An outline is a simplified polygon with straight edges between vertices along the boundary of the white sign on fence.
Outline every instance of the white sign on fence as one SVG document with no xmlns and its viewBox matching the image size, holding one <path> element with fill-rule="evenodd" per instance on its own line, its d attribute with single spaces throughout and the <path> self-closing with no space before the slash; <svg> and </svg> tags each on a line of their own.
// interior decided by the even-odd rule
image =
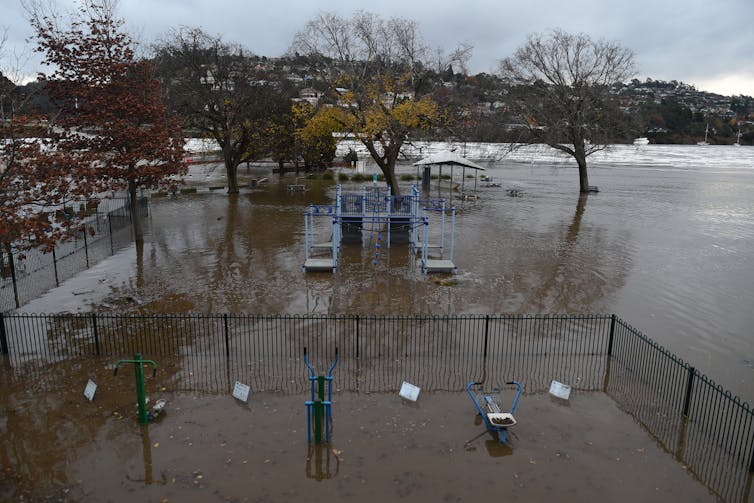
<svg viewBox="0 0 754 503">
<path fill-rule="evenodd" d="M 96 391 L 97 387 L 96 383 L 95 383 L 90 379 L 89 379 L 85 388 L 84 392 L 84 396 L 90 401 L 92 401 Z"/>
<path fill-rule="evenodd" d="M 570 395 L 571 389 L 569 385 L 564 384 L 557 381 L 553 380 L 549 389 L 549 393 L 553 395 L 564 400 L 568 400 Z"/>
<path fill-rule="evenodd" d="M 415 402 L 418 398 L 420 392 L 420 388 L 414 385 L 404 381 L 398 394 L 403 398 Z"/>
<path fill-rule="evenodd" d="M 247 403 L 248 397 L 250 393 L 250 386 L 236 381 L 233 389 L 232 396 L 237 399 Z"/>
</svg>

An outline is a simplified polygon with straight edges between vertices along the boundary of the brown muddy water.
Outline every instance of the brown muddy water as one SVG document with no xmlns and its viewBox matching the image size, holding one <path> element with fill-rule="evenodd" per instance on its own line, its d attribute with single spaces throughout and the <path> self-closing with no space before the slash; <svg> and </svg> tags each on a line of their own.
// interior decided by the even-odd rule
<svg viewBox="0 0 754 503">
<path fill-rule="evenodd" d="M 645 430 L 603 393 L 575 392 L 567 403 L 541 393 L 522 396 L 515 414 L 520 423 L 511 429 L 507 446 L 486 432 L 466 393 L 421 392 L 417 403 L 406 402 L 395 394 L 334 392 L 331 445 L 308 446 L 305 431 L 305 395 L 252 392 L 247 404 L 230 397 L 176 392 L 165 368 L 146 383 L 149 397 L 168 399 L 167 412 L 146 428 L 136 424 L 132 371 L 125 366 L 116 378 L 111 372 L 112 362 L 91 359 L 85 362 L 67 362 L 30 379 L 6 380 L 0 402 L 4 411 L 2 463 L 6 469 L 0 477 L 0 498 L 4 501 L 113 501 L 194 502 L 217 501 L 469 501 L 477 498 L 522 501 L 583 501 L 597 496 L 601 501 L 711 501 L 715 499 L 673 457 L 659 448 Z M 83 399 L 79 384 L 92 377 L 99 385 L 92 403 Z M 503 396 L 510 404 L 512 393 Z"/>
<path fill-rule="evenodd" d="M 458 276 L 426 276 L 405 246 L 383 248 L 375 262 L 375 234 L 364 233 L 364 246 L 344 245 L 337 273 L 304 274 L 304 211 L 309 204 L 332 204 L 334 183 L 306 181 L 308 192 L 290 193 L 286 185 L 299 182 L 291 174 L 233 197 L 206 188 L 217 183 L 220 167 L 204 167 L 188 181 L 201 192 L 154 199 L 145 244 L 127 248 L 24 307 L 25 312 L 98 311 L 126 312 L 423 314 L 500 313 L 615 313 L 746 400 L 754 399 L 750 383 L 754 374 L 754 170 L 672 164 L 633 165 L 594 163 L 589 180 L 602 191 L 580 199 L 575 169 L 559 164 L 508 162 L 490 165 L 487 173 L 502 187 L 479 188 L 480 200 L 457 202 L 455 257 Z M 711 500 L 711 495 L 603 393 L 576 393 L 568 406 L 536 393 L 523 396 L 511 448 L 501 450 L 483 430 L 465 393 L 425 393 L 414 406 L 390 394 L 339 393 L 335 399 L 333 448 L 309 454 L 303 427 L 305 395 L 253 394 L 247 406 L 225 396 L 183 394 L 156 379 L 149 393 L 169 398 L 169 413 L 145 434 L 128 415 L 133 405 L 133 385 L 126 375 L 113 380 L 100 362 L 98 396 L 91 405 L 80 396 L 90 370 L 79 364 L 60 364 L 58 370 L 69 379 L 8 382 L 2 395 L 5 472 L 0 486 L 10 500 L 50 496 L 87 501 L 125 501 L 134 497 L 150 501 L 287 501 L 308 497 L 312 499 L 457 501 L 481 497 L 511 498 L 520 501 L 579 501 L 596 496 L 605 501 Z M 330 238 L 325 218 L 317 223 L 318 241 Z M 243 179 L 271 176 L 265 170 L 251 169 Z M 359 190 L 360 184 L 345 184 L 344 190 Z"/>
<path fill-rule="evenodd" d="M 384 248 L 375 263 L 376 235 L 364 232 L 364 246 L 344 244 L 337 273 L 304 273 L 304 211 L 309 204 L 331 204 L 334 198 L 334 183 L 307 182 L 307 193 L 290 193 L 285 187 L 297 180 L 291 175 L 231 198 L 223 190 L 153 200 L 151 222 L 143 249 L 132 246 L 23 308 L 27 312 L 98 310 L 153 312 L 248 313 L 452 314 L 467 313 L 614 313 L 749 402 L 754 394 L 749 385 L 754 375 L 754 169 L 743 158 L 730 158 L 735 167 L 726 170 L 726 162 L 694 166 L 692 148 L 656 146 L 650 154 L 662 161 L 644 165 L 593 162 L 589 182 L 602 188 L 600 193 L 578 198 L 576 169 L 559 164 L 509 162 L 489 165 L 487 174 L 503 186 L 478 189 L 480 200 L 460 203 L 456 221 L 455 254 L 458 276 L 425 276 L 405 245 Z M 209 165 L 192 174 L 188 186 L 222 185 L 221 167 Z M 325 217 L 317 221 L 319 242 L 330 238 Z M 266 172 L 241 169 L 242 179 L 270 175 Z M 76 288 L 93 292 L 79 297 L 70 293 Z M 359 191 L 361 185 L 345 184 L 344 190 Z M 438 214 L 433 214 L 431 229 L 438 229 Z M 508 189 L 519 190 L 519 197 L 509 197 Z M 400 171 L 414 174 L 410 165 Z"/>
</svg>

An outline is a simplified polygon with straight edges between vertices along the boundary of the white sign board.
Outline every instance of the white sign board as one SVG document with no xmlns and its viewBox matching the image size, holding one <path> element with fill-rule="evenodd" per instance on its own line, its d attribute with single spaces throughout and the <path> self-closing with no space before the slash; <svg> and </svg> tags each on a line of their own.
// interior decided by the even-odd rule
<svg viewBox="0 0 754 503">
<path fill-rule="evenodd" d="M 232 396 L 235 398 L 244 402 L 247 402 L 250 391 L 250 387 L 248 385 L 240 383 L 241 382 L 236 381 L 233 389 Z"/>
<path fill-rule="evenodd" d="M 571 389 L 569 385 L 564 384 L 557 381 L 553 380 L 549 389 L 549 393 L 553 395 L 564 400 L 568 400 L 570 395 Z"/>
<path fill-rule="evenodd" d="M 89 379 L 85 388 L 84 392 L 84 396 L 90 401 L 92 401 L 96 391 L 97 387 L 96 383 L 95 383 L 90 379 Z"/>
<path fill-rule="evenodd" d="M 403 398 L 415 402 L 418 398 L 420 392 L 420 388 L 414 385 L 404 381 L 398 394 Z"/>
</svg>

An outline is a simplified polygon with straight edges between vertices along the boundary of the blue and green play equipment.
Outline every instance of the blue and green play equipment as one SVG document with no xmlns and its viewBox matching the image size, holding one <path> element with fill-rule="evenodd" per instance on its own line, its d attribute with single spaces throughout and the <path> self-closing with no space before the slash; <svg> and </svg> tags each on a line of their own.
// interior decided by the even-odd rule
<svg viewBox="0 0 754 503">
<path fill-rule="evenodd" d="M 332 373 L 338 362 L 338 350 L 336 346 L 335 351 L 335 358 L 326 376 L 318 376 L 308 359 L 307 348 L 304 346 L 304 362 L 310 372 L 311 396 L 311 400 L 305 402 L 307 409 L 307 439 L 310 444 L 312 440 L 312 426 L 313 424 L 315 443 L 320 444 L 322 441 L 322 431 L 324 422 L 325 435 L 324 442 L 330 443 L 330 430 L 332 395 Z M 325 383 L 327 383 L 327 400 L 325 400 Z"/>
</svg>

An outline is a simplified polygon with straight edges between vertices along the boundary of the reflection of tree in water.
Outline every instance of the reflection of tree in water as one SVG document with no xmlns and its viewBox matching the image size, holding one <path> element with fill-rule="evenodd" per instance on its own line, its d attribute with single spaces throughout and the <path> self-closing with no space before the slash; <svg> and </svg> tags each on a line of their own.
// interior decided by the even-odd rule
<svg viewBox="0 0 754 503">
<path fill-rule="evenodd" d="M 605 310 L 610 294 L 622 288 L 630 263 L 625 237 L 593 224 L 582 224 L 588 200 L 580 198 L 570 220 L 551 224 L 542 231 L 537 229 L 541 217 L 550 218 L 563 207 L 557 199 L 506 198 L 459 217 L 456 240 L 456 260 L 460 270 L 458 276 L 423 275 L 404 244 L 383 250 L 377 264 L 373 264 L 375 248 L 365 232 L 366 244 L 343 244 L 337 274 L 302 274 L 304 228 L 303 213 L 309 202 L 330 201 L 324 191 L 310 199 L 287 197 L 287 190 L 277 187 L 246 196 L 204 195 L 155 204 L 155 222 L 152 238 L 137 255 L 136 274 L 130 286 L 145 303 L 139 309 L 151 312 L 251 312 L 260 314 L 306 312 L 357 314 L 445 314 L 468 312 L 504 313 L 591 312 Z M 318 240 L 327 240 L 330 231 L 317 233 Z"/>
<path fill-rule="evenodd" d="M 619 243 L 609 241 L 604 230 L 592 225 L 582 229 L 582 221 L 586 208 L 588 195 L 581 195 L 578 200 L 575 213 L 563 236 L 559 236 L 564 230 L 557 228 L 549 235 L 540 236 L 540 242 L 557 243 L 556 247 L 532 253 L 516 255 L 512 264 L 516 273 L 513 280 L 513 289 L 523 295 L 519 312 L 546 313 L 583 313 L 599 311 L 605 305 L 603 298 L 622 287 L 628 272 L 624 260 L 611 260 L 615 256 L 621 257 L 626 253 Z"/>
</svg>

